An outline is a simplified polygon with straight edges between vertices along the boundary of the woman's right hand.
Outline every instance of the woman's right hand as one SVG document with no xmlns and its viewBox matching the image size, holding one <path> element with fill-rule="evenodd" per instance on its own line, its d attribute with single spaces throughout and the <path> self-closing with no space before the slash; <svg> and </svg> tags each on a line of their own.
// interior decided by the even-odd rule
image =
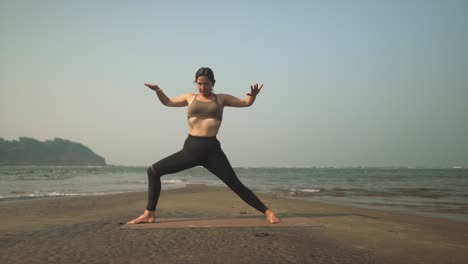
<svg viewBox="0 0 468 264">
<path fill-rule="evenodd" d="M 145 83 L 143 84 L 152 90 L 156 92 L 161 92 L 162 90 L 159 86 L 155 84 Z"/>
</svg>

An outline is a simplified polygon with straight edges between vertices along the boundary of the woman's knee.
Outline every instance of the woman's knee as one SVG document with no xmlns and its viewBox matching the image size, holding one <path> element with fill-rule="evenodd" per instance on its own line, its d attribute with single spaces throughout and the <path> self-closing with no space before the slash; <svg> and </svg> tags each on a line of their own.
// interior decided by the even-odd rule
<svg viewBox="0 0 468 264">
<path fill-rule="evenodd" d="M 156 171 L 154 167 L 154 165 L 152 165 L 148 167 L 147 170 L 148 177 L 156 177 L 157 175 Z"/>
</svg>

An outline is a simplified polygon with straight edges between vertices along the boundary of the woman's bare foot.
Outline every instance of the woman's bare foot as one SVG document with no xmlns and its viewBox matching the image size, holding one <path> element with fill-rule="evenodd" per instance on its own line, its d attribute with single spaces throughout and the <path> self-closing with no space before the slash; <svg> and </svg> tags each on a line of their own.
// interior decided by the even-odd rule
<svg viewBox="0 0 468 264">
<path fill-rule="evenodd" d="M 278 217 L 276 215 L 272 210 L 268 209 L 265 213 L 267 221 L 272 224 L 279 223 L 280 221 Z"/>
<path fill-rule="evenodd" d="M 145 210 L 145 212 L 137 218 L 134 219 L 128 222 L 128 224 L 133 224 L 150 223 L 155 223 L 155 211 L 153 211 Z"/>
</svg>

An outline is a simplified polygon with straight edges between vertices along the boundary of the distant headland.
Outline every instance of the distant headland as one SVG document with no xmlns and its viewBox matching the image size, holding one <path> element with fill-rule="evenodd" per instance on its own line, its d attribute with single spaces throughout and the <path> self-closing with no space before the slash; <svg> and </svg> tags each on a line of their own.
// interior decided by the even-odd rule
<svg viewBox="0 0 468 264">
<path fill-rule="evenodd" d="M 39 141 L 33 138 L 23 137 L 19 137 L 19 140 L 14 140 L 10 141 L 0 138 L 0 165 L 41 165 L 64 166 L 107 166 L 104 158 L 96 154 L 89 148 L 81 144 L 67 140 L 58 138 L 52 139 L 54 140 Z"/>
</svg>

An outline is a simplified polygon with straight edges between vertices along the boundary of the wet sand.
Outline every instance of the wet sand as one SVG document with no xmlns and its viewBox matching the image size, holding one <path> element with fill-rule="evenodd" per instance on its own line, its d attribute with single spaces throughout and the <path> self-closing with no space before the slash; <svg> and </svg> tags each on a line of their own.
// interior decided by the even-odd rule
<svg viewBox="0 0 468 264">
<path fill-rule="evenodd" d="M 320 226 L 239 227 L 207 228 L 125 229 L 119 228 L 127 221 L 141 214 L 146 204 L 146 193 L 128 193 L 113 195 L 55 198 L 0 202 L 0 263 L 142 263 L 148 261 L 152 263 L 465 263 L 468 258 L 468 223 L 368 209 L 357 208 L 314 202 L 281 198 L 268 194 L 257 194 L 261 199 L 281 217 L 309 217 Z M 166 218 L 258 217 L 264 219 L 263 215 L 248 206 L 227 188 L 192 185 L 187 188 L 163 191 L 159 202 L 157 215 Z"/>
</svg>

